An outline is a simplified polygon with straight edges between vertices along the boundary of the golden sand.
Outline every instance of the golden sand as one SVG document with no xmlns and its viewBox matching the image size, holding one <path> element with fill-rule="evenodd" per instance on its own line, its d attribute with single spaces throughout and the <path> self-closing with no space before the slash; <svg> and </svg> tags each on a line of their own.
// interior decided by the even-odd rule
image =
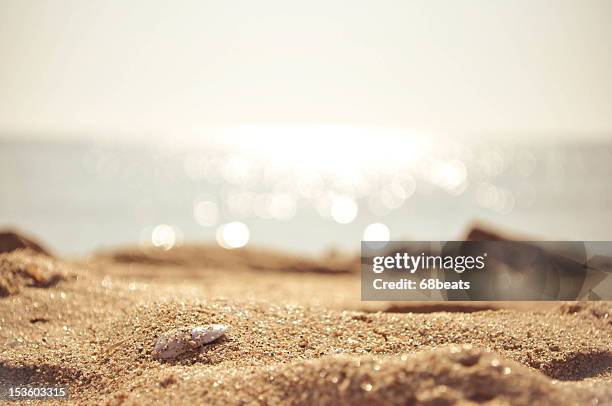
<svg viewBox="0 0 612 406">
<path fill-rule="evenodd" d="M 315 260 L 253 250 L 224 252 L 211 248 L 194 246 L 165 253 L 139 253 L 125 249 L 80 260 L 54 260 L 53 269 L 43 268 L 44 275 L 67 275 L 51 284 L 20 283 L 18 289 L 0 300 L 0 385 L 53 384 L 70 386 L 71 401 L 80 404 L 147 404 L 151 403 L 230 404 L 413 404 L 417 405 L 476 404 L 554 405 L 575 404 L 612 404 L 612 305 L 608 303 L 528 303 L 516 304 L 482 303 L 417 304 L 363 303 L 359 301 L 359 277 L 348 258 L 326 267 Z M 229 329 L 223 338 L 166 362 L 152 358 L 154 342 L 161 333 L 177 327 L 224 323 Z M 28 251 L 0 255 L 0 279 L 14 273 L 20 263 L 47 263 L 47 257 Z"/>
</svg>

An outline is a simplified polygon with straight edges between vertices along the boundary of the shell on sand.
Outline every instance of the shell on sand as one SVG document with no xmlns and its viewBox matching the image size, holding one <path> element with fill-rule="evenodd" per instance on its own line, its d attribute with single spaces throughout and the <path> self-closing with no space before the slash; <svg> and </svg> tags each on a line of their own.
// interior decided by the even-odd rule
<svg viewBox="0 0 612 406">
<path fill-rule="evenodd" d="M 227 326 L 222 324 L 213 324 L 208 326 L 187 327 L 171 330 L 161 335 L 157 340 L 154 347 L 153 357 L 159 359 L 173 359 L 181 354 L 212 342 L 224 335 L 227 330 Z"/>
</svg>

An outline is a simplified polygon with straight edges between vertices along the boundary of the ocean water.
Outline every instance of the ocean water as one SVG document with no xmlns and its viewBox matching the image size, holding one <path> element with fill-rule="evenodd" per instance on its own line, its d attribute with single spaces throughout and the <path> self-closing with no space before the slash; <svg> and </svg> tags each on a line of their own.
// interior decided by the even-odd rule
<svg viewBox="0 0 612 406">
<path fill-rule="evenodd" d="M 387 225 L 392 239 L 437 240 L 460 239 L 474 220 L 543 240 L 612 240 L 612 143 L 564 143 L 531 145 L 525 142 L 501 145 L 443 142 L 416 150 L 411 143 L 378 144 L 376 154 L 371 155 L 367 144 L 357 152 L 348 140 L 308 149 L 298 147 L 288 151 L 290 143 L 264 145 L 266 154 L 254 153 L 248 149 L 204 144 L 188 147 L 94 143 L 27 141 L 0 139 L 0 226 L 16 227 L 36 236 L 62 254 L 81 254 L 126 243 L 168 243 L 166 230 L 173 230 L 169 247 L 182 241 L 213 242 L 219 240 L 219 225 L 237 221 L 245 225 L 250 236 L 247 244 L 315 254 L 331 248 L 357 251 L 366 226 L 375 222 Z"/>
</svg>

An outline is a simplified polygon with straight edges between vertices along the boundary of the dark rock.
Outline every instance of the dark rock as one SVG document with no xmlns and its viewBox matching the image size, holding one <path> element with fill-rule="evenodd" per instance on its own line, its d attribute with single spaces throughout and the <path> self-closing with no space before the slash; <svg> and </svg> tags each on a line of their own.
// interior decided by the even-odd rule
<svg viewBox="0 0 612 406">
<path fill-rule="evenodd" d="M 0 253 L 5 253 L 14 251 L 20 249 L 29 249 L 35 252 L 49 256 L 53 256 L 48 249 L 45 248 L 40 244 L 32 239 L 12 230 L 4 230 L 0 232 Z"/>
</svg>

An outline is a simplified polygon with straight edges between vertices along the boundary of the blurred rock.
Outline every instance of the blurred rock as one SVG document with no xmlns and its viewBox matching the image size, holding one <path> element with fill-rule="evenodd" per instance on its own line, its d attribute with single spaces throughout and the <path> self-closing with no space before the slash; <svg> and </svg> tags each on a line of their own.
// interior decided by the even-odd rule
<svg viewBox="0 0 612 406">
<path fill-rule="evenodd" d="M 57 283 L 66 279 L 66 275 L 63 265 L 56 260 L 44 254 L 38 253 L 26 248 L 7 253 L 0 253 L 0 297 L 8 296 L 18 294 L 24 287 L 47 288 L 56 285 Z"/>
<path fill-rule="evenodd" d="M 470 228 L 465 237 L 465 241 L 509 241 L 515 239 L 504 235 L 498 230 L 494 230 L 493 228 L 487 227 L 480 225 L 475 225 Z"/>
<path fill-rule="evenodd" d="M 0 253 L 5 253 L 14 251 L 20 249 L 29 249 L 35 252 L 49 256 L 53 256 L 48 249 L 44 248 L 41 244 L 28 237 L 27 237 L 20 233 L 12 230 L 2 230 L 0 233 Z"/>
</svg>

